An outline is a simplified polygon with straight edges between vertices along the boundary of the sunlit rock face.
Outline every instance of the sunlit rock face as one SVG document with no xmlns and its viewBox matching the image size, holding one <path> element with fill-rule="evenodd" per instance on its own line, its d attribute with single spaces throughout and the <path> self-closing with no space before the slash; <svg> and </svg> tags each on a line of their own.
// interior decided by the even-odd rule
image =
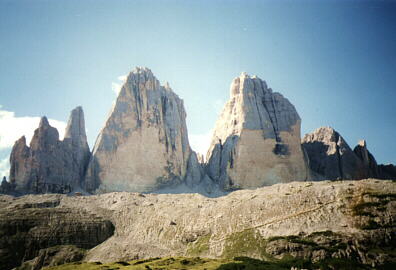
<svg viewBox="0 0 396 270">
<path fill-rule="evenodd" d="M 266 82 L 255 76 L 251 77 L 245 73 L 233 80 L 230 91 L 230 99 L 226 104 L 216 124 L 207 157 L 208 162 L 206 168 L 207 174 L 225 189 L 244 188 L 254 188 L 273 184 L 307 179 L 307 170 L 301 146 L 300 132 L 301 120 L 294 106 L 285 98 L 281 94 L 274 92 L 267 86 Z"/>
<path fill-rule="evenodd" d="M 186 116 L 183 102 L 172 90 L 168 85 L 162 87 L 149 68 L 137 68 L 129 74 L 118 96 L 111 113 L 97 139 L 86 175 L 86 189 L 90 192 L 126 191 L 147 192 L 156 190 L 165 186 L 180 184 L 184 181 L 190 157 L 192 152 L 189 145 L 185 120 Z M 190 168 L 196 168 L 195 159 L 190 161 Z M 190 182 L 200 181 L 200 176 L 195 179 L 188 178 Z M 189 174 L 189 177 L 195 178 L 191 175 L 199 175 L 199 171 L 195 174 Z"/>
<path fill-rule="evenodd" d="M 307 153 L 309 166 L 312 173 L 313 180 L 322 180 L 351 179 L 363 179 L 369 177 L 369 163 L 372 162 L 365 147 L 356 148 L 356 152 L 353 151 L 341 135 L 331 127 L 320 127 L 313 132 L 305 135 L 302 141 L 303 147 Z M 366 162 L 367 165 L 363 164 Z M 362 160 L 367 159 L 366 161 Z"/>
<path fill-rule="evenodd" d="M 89 160 L 90 152 L 85 132 L 84 115 L 81 107 L 77 107 L 71 113 L 65 134 L 64 140 L 59 140 L 59 134 L 56 128 L 51 127 L 46 117 L 42 117 L 39 126 L 35 131 L 29 147 L 24 136 L 15 142 L 10 158 L 11 169 L 10 170 L 10 181 L 14 188 L 17 194 L 36 193 L 68 193 L 81 187 L 87 165 Z"/>
</svg>

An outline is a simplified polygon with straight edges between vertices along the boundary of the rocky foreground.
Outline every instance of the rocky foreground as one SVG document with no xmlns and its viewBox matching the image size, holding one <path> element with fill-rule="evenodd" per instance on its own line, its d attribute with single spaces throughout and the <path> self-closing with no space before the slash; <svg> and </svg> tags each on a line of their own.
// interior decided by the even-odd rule
<svg viewBox="0 0 396 270">
<path fill-rule="evenodd" d="M 333 262 L 380 268 L 396 263 L 395 219 L 396 215 L 396 182 L 370 179 L 358 181 L 295 182 L 275 185 L 254 190 L 240 190 L 218 198 L 208 198 L 198 194 L 148 194 L 121 192 L 90 196 L 69 196 L 57 194 L 31 195 L 20 197 L 0 196 L 0 261 L 3 269 L 10 269 L 24 263 L 24 269 L 38 269 L 42 266 L 60 264 L 76 261 L 98 262 L 102 263 L 172 256 L 215 258 L 223 259 L 244 256 L 274 262 L 282 260 L 301 260 L 309 263 L 313 267 L 325 262 L 329 265 Z"/>
</svg>

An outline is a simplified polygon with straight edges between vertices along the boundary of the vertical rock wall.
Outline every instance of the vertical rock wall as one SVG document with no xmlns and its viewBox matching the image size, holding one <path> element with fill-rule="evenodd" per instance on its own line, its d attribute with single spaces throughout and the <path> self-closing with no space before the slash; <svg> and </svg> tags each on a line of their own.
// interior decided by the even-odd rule
<svg viewBox="0 0 396 270">
<path fill-rule="evenodd" d="M 301 121 L 297 112 L 292 104 L 280 94 L 272 91 L 264 81 L 255 76 L 251 77 L 245 73 L 233 80 L 230 91 L 230 99 L 226 104 L 216 124 L 207 157 L 208 162 L 206 168 L 207 174 L 225 189 L 244 188 L 253 188 L 273 184 L 307 179 L 307 172 L 300 141 L 300 129 Z"/>
<path fill-rule="evenodd" d="M 146 192 L 155 190 L 165 186 L 174 185 L 182 183 L 186 175 L 187 166 L 192 152 L 190 148 L 187 135 L 186 118 L 183 102 L 172 90 L 168 85 L 163 87 L 148 68 L 137 68 L 129 74 L 118 96 L 111 113 L 98 137 L 93 151 L 93 155 L 88 168 L 86 179 L 86 189 L 91 192 L 128 191 Z M 190 162 L 194 163 L 194 157 Z M 193 163 L 189 167 L 195 167 Z"/>
</svg>

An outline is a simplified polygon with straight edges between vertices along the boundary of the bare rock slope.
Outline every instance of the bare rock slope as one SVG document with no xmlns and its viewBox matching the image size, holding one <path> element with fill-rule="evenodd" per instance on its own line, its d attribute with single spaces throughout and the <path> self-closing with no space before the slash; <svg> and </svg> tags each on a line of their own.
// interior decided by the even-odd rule
<svg viewBox="0 0 396 270">
<path fill-rule="evenodd" d="M 267 87 L 266 82 L 255 76 L 251 77 L 245 73 L 243 73 L 232 81 L 230 92 L 230 99 L 226 104 L 216 124 L 207 157 L 208 162 L 206 169 L 209 176 L 221 185 L 225 189 L 262 187 L 261 186 L 307 179 L 307 172 L 300 141 L 300 130 L 301 120 L 294 106 L 280 94 Z"/>
<path fill-rule="evenodd" d="M 171 256 L 196 256 L 216 258 L 232 258 L 238 256 L 245 256 L 269 260 L 278 260 L 282 258 L 297 258 L 315 262 L 330 260 L 345 260 L 368 265 L 383 265 L 389 263 L 395 263 L 394 250 L 396 246 L 395 232 L 396 208 L 396 182 L 372 180 L 329 182 L 294 182 L 251 190 L 241 190 L 219 198 L 207 198 L 197 194 L 145 194 L 122 192 L 83 197 L 69 197 L 58 194 L 59 204 L 53 208 L 55 212 L 89 213 L 103 220 L 110 220 L 115 227 L 115 234 L 102 243 L 88 251 L 85 260 L 92 261 L 110 262 L 140 258 Z M 42 204 L 47 201 L 53 201 L 54 195 L 42 195 L 17 198 L 6 196 L 0 197 L 0 220 L 14 219 L 10 212 L 16 213 L 28 220 L 35 219 L 34 215 L 22 215 L 25 208 L 16 205 L 34 205 L 36 200 Z M 40 237 L 47 237 L 43 232 Z"/>
<path fill-rule="evenodd" d="M 149 68 L 137 68 L 130 73 L 117 98 L 116 102 L 104 127 L 98 136 L 87 172 L 86 181 L 86 189 L 91 192 L 130 191 L 153 191 L 165 186 L 176 185 L 184 182 L 187 175 L 191 177 L 198 175 L 195 180 L 189 178 L 189 182 L 200 181 L 200 169 L 194 158 L 190 161 L 190 157 L 193 155 L 189 144 L 185 119 L 186 115 L 183 102 L 172 90 L 168 84 L 162 87 Z M 196 173 L 187 173 L 188 166 L 191 170 L 196 170 Z"/>
</svg>

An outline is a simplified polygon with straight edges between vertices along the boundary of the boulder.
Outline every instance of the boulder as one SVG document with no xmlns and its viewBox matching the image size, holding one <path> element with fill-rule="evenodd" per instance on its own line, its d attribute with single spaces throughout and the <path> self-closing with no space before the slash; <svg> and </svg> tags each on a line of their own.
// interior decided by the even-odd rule
<svg viewBox="0 0 396 270">
<path fill-rule="evenodd" d="M 300 130 L 301 120 L 294 106 L 284 97 L 267 86 L 266 82 L 255 76 L 251 77 L 245 73 L 243 73 L 232 81 L 230 92 L 230 99 L 226 104 L 219 118 L 216 123 L 207 157 L 206 173 L 225 190 L 230 190 L 240 188 L 254 188 L 273 184 L 307 179 L 307 170 L 300 142 Z"/>
</svg>

